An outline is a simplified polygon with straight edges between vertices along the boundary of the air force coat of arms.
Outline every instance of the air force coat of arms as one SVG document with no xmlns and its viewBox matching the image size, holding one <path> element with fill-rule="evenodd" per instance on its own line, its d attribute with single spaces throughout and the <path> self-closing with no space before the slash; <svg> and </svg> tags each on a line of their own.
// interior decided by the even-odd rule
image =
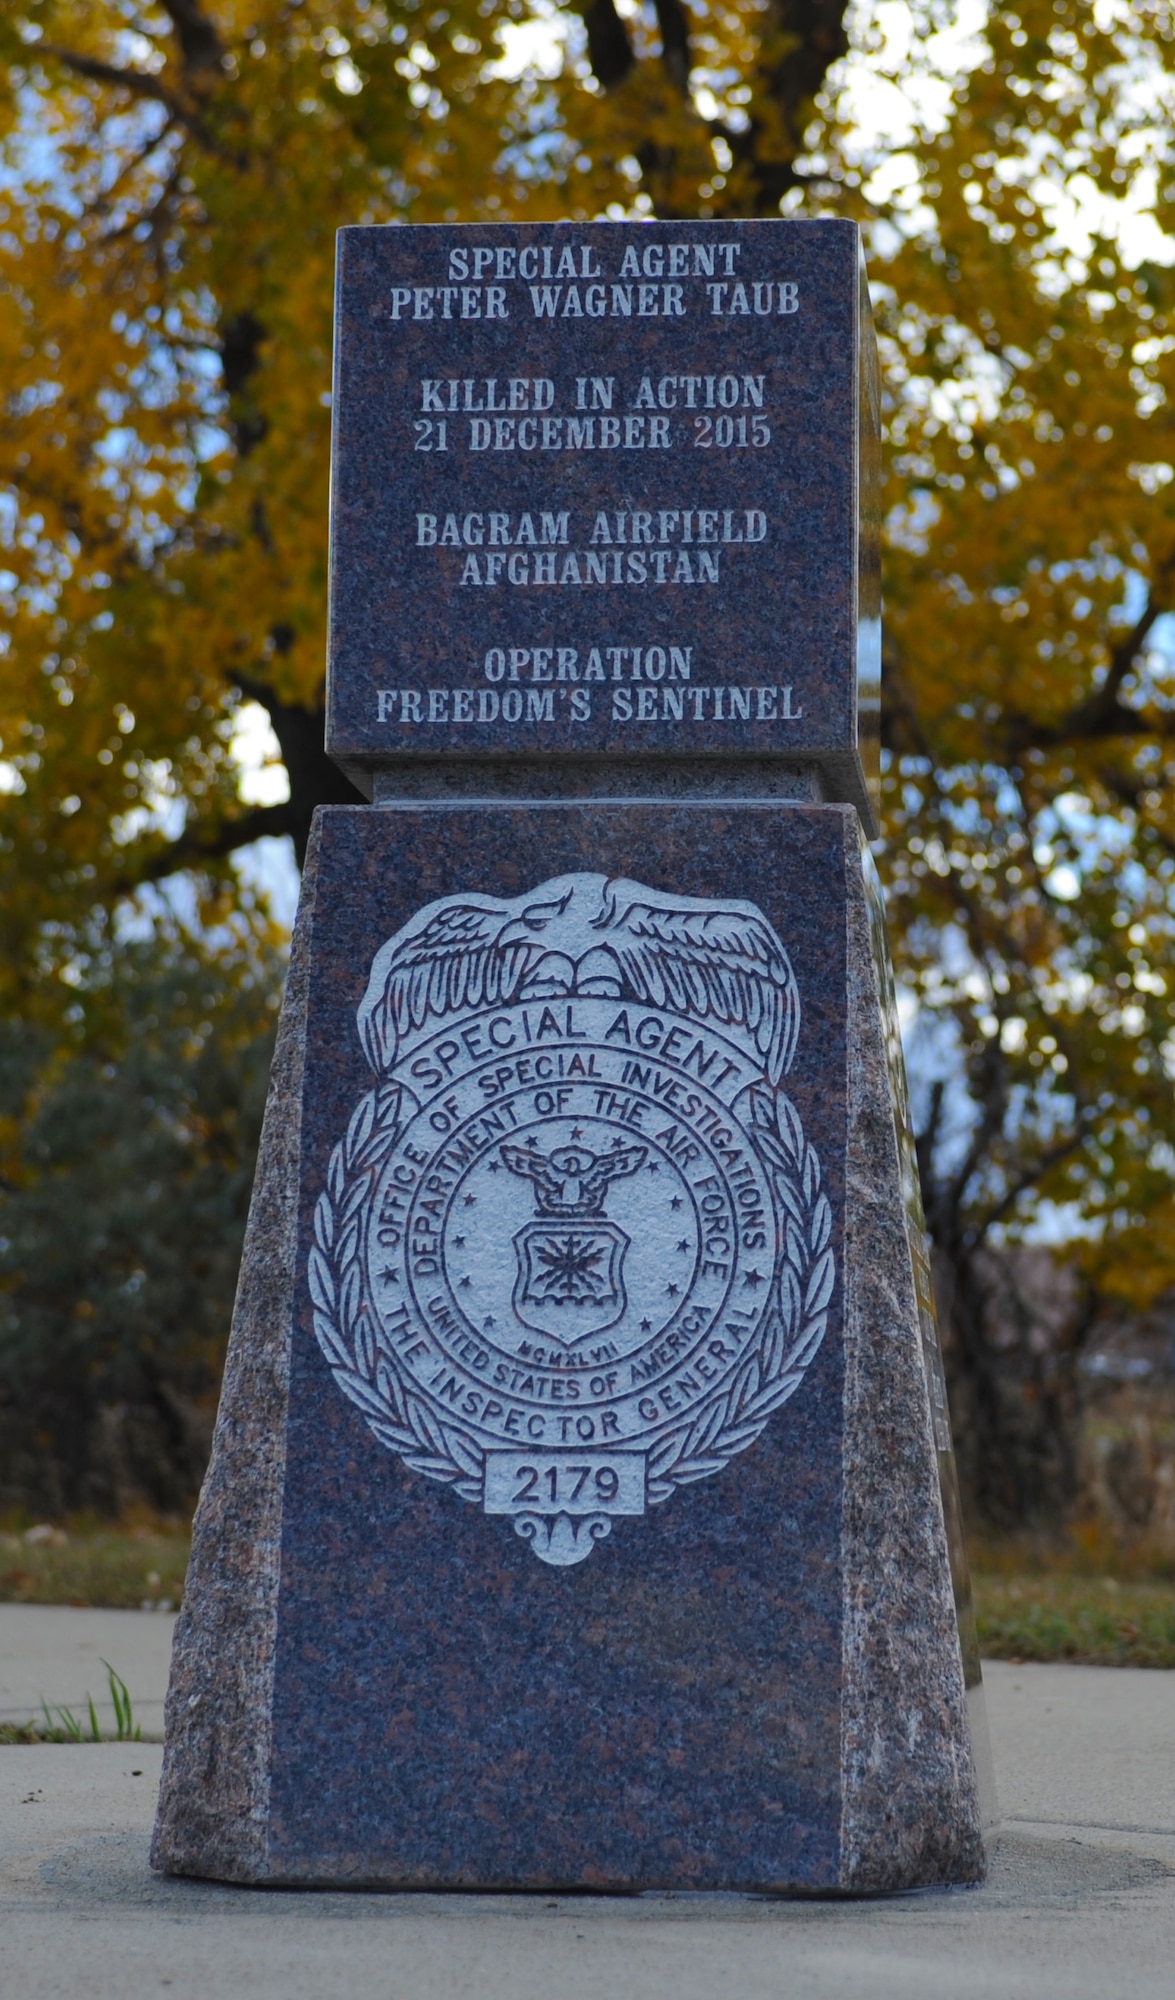
<svg viewBox="0 0 1175 2000">
<path fill-rule="evenodd" d="M 580 1562 L 621 1516 L 639 1516 L 745 1451 L 796 1387 L 822 1338 L 834 1281 L 830 1209 L 816 1156 L 781 1086 L 799 1035 L 800 999 L 785 948 L 754 904 L 690 899 L 587 873 L 557 878 L 512 901 L 466 894 L 431 903 L 377 952 L 357 1022 L 376 1085 L 357 1105 L 317 1206 L 309 1272 L 317 1337 L 338 1383 L 384 1446 L 491 1515 L 508 1516 L 544 1562 Z"/>
</svg>

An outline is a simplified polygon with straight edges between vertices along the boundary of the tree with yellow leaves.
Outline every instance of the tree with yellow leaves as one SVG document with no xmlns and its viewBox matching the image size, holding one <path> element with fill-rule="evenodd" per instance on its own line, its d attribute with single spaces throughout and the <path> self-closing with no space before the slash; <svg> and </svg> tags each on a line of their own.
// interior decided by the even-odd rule
<svg viewBox="0 0 1175 2000">
<path fill-rule="evenodd" d="M 262 833 L 290 834 L 300 852 L 316 804 L 355 796 L 322 752 L 333 237 L 340 222 L 555 216 L 628 203 L 636 193 L 632 147 L 657 133 L 659 188 L 669 189 L 675 146 L 688 161 L 686 206 L 714 164 L 679 63 L 662 66 L 651 31 L 629 38 L 608 0 L 594 10 L 558 77 L 509 56 L 522 10 L 481 0 L 434 7 L 383 0 L 28 0 L 0 18 L 0 599 L 4 614 L 0 709 L 0 965 L 0 1427 L 21 1494 L 39 1506 L 93 1504 L 131 1486 L 170 1506 L 193 1471 L 185 1442 L 171 1481 L 136 1464 L 208 1389 L 209 1328 L 226 1327 L 251 1120 L 230 1117 L 234 1089 L 251 1104 L 272 981 L 272 938 L 225 862 Z M 230 741 L 246 700 L 261 702 L 276 730 L 291 792 L 285 804 L 243 806 Z M 120 911 L 145 883 L 196 869 L 206 937 L 138 899 L 129 933 Z M 593 129 L 588 151 L 564 115 L 572 104 Z M 42 1440 L 31 1462 L 18 1447 L 32 1425 Z"/>
<path fill-rule="evenodd" d="M 1027 0 L 990 14 L 952 68 L 941 50 L 951 10 L 920 0 L 896 55 L 894 9 L 848 16 L 839 0 L 731 0 L 723 7 L 607 0 L 544 18 L 547 45 L 526 60 L 522 4 L 295 0 L 24 0 L 0 26 L 8 82 L 0 186 L 0 339 L 6 388 L 0 451 L 8 644 L 0 706 L 8 785 L 3 853 L 6 962 L 39 994 L 94 908 L 178 867 L 198 868 L 229 897 L 222 858 L 263 832 L 290 832 L 300 847 L 315 803 L 352 796 L 321 752 L 331 270 L 337 222 L 614 214 L 713 215 L 849 212 L 866 226 L 882 340 L 888 420 L 885 865 L 902 980 L 928 1032 L 919 1142 L 931 1229 L 953 1288 L 953 1368 L 975 1492 L 993 1518 L 1045 1511 L 1073 1485 L 1066 1425 L 1074 1356 L 993 1350 L 982 1269 L 983 1248 L 1046 1221 L 1070 1227 L 1091 1288 L 1147 1299 L 1172 1280 L 1171 943 L 1175 694 L 1162 620 L 1175 612 L 1175 455 L 1170 451 L 1174 22 L 1171 0 Z M 229 743 L 245 699 L 269 712 L 291 783 L 287 805 L 242 808 Z M 915 103 L 900 139 L 861 132 L 852 89 L 866 70 Z"/>
<path fill-rule="evenodd" d="M 49 1 L 5 18 L 7 172 L 0 195 L 0 360 L 6 385 L 2 437 L 8 649 L 0 718 L 20 861 L 5 899 L 11 954 L 21 964 L 46 917 L 68 923 L 91 901 L 188 861 L 215 857 L 266 831 L 294 832 L 301 845 L 315 803 L 354 796 L 323 757 L 321 726 L 334 228 L 340 220 L 448 213 L 459 187 L 487 189 L 472 207 L 494 209 L 494 168 L 510 125 L 510 90 L 484 78 L 483 24 L 475 4 L 444 15 L 445 31 L 430 33 L 413 9 L 178 1 L 151 8 Z M 242 815 L 228 746 L 235 702 L 259 694 L 277 726 L 293 789 L 289 807 Z"/>
<path fill-rule="evenodd" d="M 676 0 L 662 6 L 673 47 L 662 63 L 648 34 L 633 47 L 609 0 L 588 11 L 586 48 L 604 79 L 570 57 L 556 88 L 495 74 L 496 34 L 509 31 L 516 10 L 466 0 L 435 10 L 398 0 L 165 0 L 143 9 L 127 0 L 27 0 L 0 27 L 7 77 L 0 190 L 0 357 L 6 388 L 1 434 L 8 647 L 0 730 L 11 785 L 14 871 L 5 900 L 11 961 L 23 964 L 46 917 L 67 924 L 92 901 L 183 865 L 211 861 L 265 833 L 291 833 L 300 852 L 315 805 L 356 796 L 322 754 L 322 723 L 332 285 L 335 228 L 340 222 L 556 216 L 614 206 L 634 194 L 636 134 L 653 132 L 657 191 L 694 209 L 714 161 L 706 125 L 685 103 L 685 16 Z M 289 777 L 289 804 L 242 812 L 228 743 L 240 699 L 258 699 L 271 717 Z M 783 155 L 798 148 L 800 107 L 837 49 L 841 8 L 789 0 L 798 18 L 836 23 L 803 86 L 788 81 L 767 144 L 775 203 Z M 567 126 L 569 108 L 592 130 L 580 143 Z M 795 51 L 773 58 L 783 78 L 795 67 Z"/>
<path fill-rule="evenodd" d="M 1044 1220 L 1073 1234 L 1065 1254 L 1085 1272 L 1089 1311 L 1103 1292 L 1142 1305 L 1175 1282 L 1173 1077 L 1175 1073 L 1175 665 L 1169 617 L 1175 610 L 1175 470 L 1171 428 L 1175 373 L 1175 244 L 1164 227 L 1175 191 L 1175 17 L 1170 6 L 1024 0 L 989 19 L 979 59 L 958 82 L 941 127 L 911 147 L 891 258 L 875 267 L 890 409 L 887 593 L 887 871 L 903 979 L 950 1038 L 968 1087 L 962 1118 L 943 1079 L 928 1094 L 919 1145 L 930 1225 L 954 1291 L 955 1400 L 973 1485 L 988 1516 L 1010 1522 L 1072 1496 L 1073 1361 L 1084 1322 L 1073 1322 L 1069 1352 L 1041 1351 L 1025 1336 L 1011 1359 L 992 1346 L 983 1250 Z"/>
</svg>

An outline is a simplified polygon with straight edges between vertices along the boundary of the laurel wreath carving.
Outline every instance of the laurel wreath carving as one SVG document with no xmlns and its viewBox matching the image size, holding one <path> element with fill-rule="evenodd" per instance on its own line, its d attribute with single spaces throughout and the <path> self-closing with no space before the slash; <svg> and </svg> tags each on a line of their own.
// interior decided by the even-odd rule
<svg viewBox="0 0 1175 2000">
<path fill-rule="evenodd" d="M 366 1284 L 366 1232 L 379 1174 L 402 1129 L 400 1088 L 382 1084 L 362 1098 L 330 1159 L 326 1187 L 317 1202 L 308 1270 L 315 1334 L 340 1388 L 362 1412 L 375 1436 L 414 1470 L 451 1485 L 466 1501 L 482 1500 L 485 1449 L 471 1432 L 440 1415 L 400 1374 Z M 751 1095 L 751 1136 L 769 1177 L 783 1226 L 783 1243 L 772 1281 L 772 1299 L 755 1350 L 690 1418 L 655 1442 L 647 1459 L 647 1496 L 651 1505 L 666 1501 L 678 1487 L 713 1475 L 758 1438 L 770 1417 L 795 1391 L 824 1337 L 835 1277 L 830 1210 L 815 1149 L 806 1141 L 799 1115 L 787 1098 L 762 1087 Z"/>
<path fill-rule="evenodd" d="M 457 1425 L 445 1422 L 399 1374 L 367 1289 L 364 1256 L 367 1219 L 380 1169 L 396 1144 L 401 1126 L 401 1092 L 396 1085 L 383 1085 L 367 1094 L 356 1107 L 345 1135 L 332 1152 L 326 1186 L 317 1203 L 308 1272 L 316 1337 L 340 1387 L 363 1413 L 375 1436 L 414 1470 L 454 1485 L 463 1498 L 477 1502 L 482 1495 L 483 1453 L 477 1441 Z"/>
</svg>

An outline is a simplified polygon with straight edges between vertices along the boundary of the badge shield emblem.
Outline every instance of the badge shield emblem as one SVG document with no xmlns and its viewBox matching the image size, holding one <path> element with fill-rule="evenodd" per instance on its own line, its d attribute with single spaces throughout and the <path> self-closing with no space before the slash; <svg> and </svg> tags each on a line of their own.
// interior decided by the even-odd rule
<svg viewBox="0 0 1175 2000">
<path fill-rule="evenodd" d="M 623 1262 L 632 1240 L 615 1224 L 606 1220 L 551 1219 L 532 1220 L 513 1236 L 519 1271 L 513 1295 L 514 1310 L 524 1325 L 551 1338 L 570 1344 L 605 1331 L 623 1316 L 627 1302 L 623 1281 Z"/>
<path fill-rule="evenodd" d="M 572 1143 L 546 1153 L 534 1142 L 502 1145 L 499 1157 L 512 1176 L 532 1183 L 539 1217 L 513 1236 L 519 1271 L 511 1303 L 522 1324 L 568 1344 L 605 1331 L 623 1316 L 627 1303 L 622 1272 L 631 1237 L 604 1215 L 604 1202 L 611 1183 L 637 1174 L 649 1157 L 646 1145 L 626 1145 L 618 1136 L 607 1150 L 597 1153 L 583 1143 L 583 1127 L 576 1127 Z"/>
<path fill-rule="evenodd" d="M 375 1079 L 334 1150 L 316 1209 L 308 1272 L 316 1335 L 341 1391 L 360 1409 L 380 1444 L 490 1517 L 505 1516 L 542 1562 L 580 1564 L 619 1521 L 637 1520 L 747 1450 L 801 1381 L 824 1336 L 835 1279 L 834 1224 L 819 1161 L 782 1086 L 800 1027 L 800 997 L 785 947 L 754 904 L 693 899 L 587 873 L 557 878 L 514 900 L 463 894 L 426 906 L 376 953 L 357 1025 Z"/>
</svg>

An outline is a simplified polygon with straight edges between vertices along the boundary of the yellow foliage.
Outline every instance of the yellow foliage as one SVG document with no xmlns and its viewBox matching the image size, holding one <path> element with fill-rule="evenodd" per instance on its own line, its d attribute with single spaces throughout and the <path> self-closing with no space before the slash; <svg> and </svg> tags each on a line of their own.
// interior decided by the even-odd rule
<svg viewBox="0 0 1175 2000">
<path fill-rule="evenodd" d="M 235 703 L 253 692 L 312 740 L 323 676 L 333 233 L 339 222 L 638 214 L 733 215 L 840 210 L 860 217 L 869 236 L 886 380 L 886 867 L 904 983 L 938 1027 L 929 1074 L 965 1078 L 953 1140 L 948 1093 L 924 1153 L 941 1243 L 1026 1225 L 1048 1201 L 1083 1228 L 1096 1281 L 1148 1295 L 1175 1275 L 1160 1244 L 1171 1216 L 1175 684 L 1159 621 L 1175 612 L 1175 453 L 1171 448 L 1175 295 L 1163 221 L 1175 190 L 1175 14 L 1168 0 L 1023 0 L 990 16 L 979 61 L 955 86 L 942 122 L 907 144 L 913 175 L 884 205 L 869 200 L 875 166 L 821 87 L 845 40 L 840 0 L 739 0 L 687 13 L 676 0 L 621 22 L 607 0 L 580 16 L 562 14 L 563 58 L 506 75 L 501 35 L 524 17 L 508 0 L 461 0 L 433 14 L 404 0 L 28 0 L 0 24 L 9 88 L 0 105 L 0 362 L 7 390 L 0 419 L 0 565 L 8 644 L 0 690 L 4 958 L 27 996 L 94 905 L 148 875 L 291 823 L 281 807 L 242 812 L 229 747 Z M 1130 252 L 1123 207 L 1154 211 L 1154 255 Z M 938 18 L 916 9 L 923 44 Z"/>
<path fill-rule="evenodd" d="M 151 6 L 46 0 L 0 26 L 9 86 L 0 117 L 8 169 L 0 198 L 0 361 L 7 389 L 0 424 L 0 463 L 8 509 L 0 519 L 7 652 L 0 701 L 12 866 L 4 895 L 7 961 L 27 975 L 46 922 L 77 922 L 91 902 L 162 864 L 185 816 L 215 852 L 217 826 L 239 812 L 229 740 L 240 688 L 257 683 L 313 717 L 323 679 L 334 233 L 342 222 L 558 213 L 558 188 L 511 165 L 511 145 L 526 133 L 527 92 L 487 73 L 497 27 L 510 16 L 465 1 L 424 20 L 414 5 L 236 0 Z"/>
</svg>

